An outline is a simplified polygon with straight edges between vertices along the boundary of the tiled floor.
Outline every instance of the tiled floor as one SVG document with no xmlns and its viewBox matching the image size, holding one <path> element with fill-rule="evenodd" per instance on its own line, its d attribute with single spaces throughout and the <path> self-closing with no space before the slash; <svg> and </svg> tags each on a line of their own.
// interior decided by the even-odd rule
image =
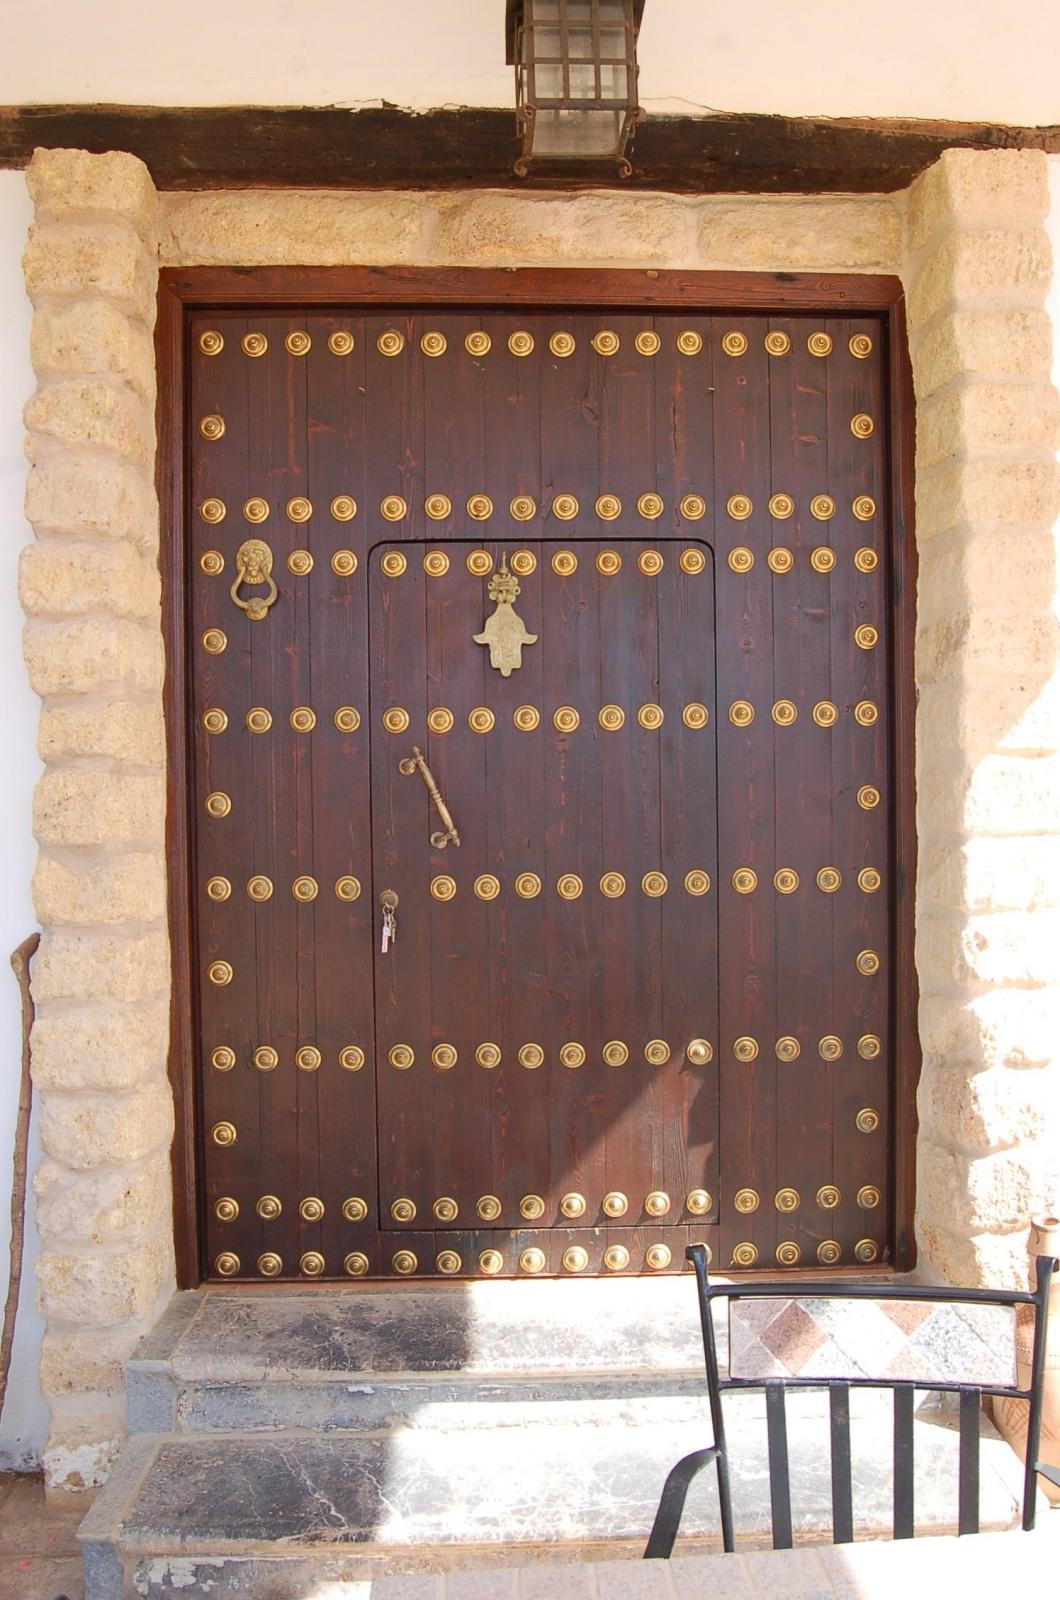
<svg viewBox="0 0 1060 1600">
<path fill-rule="evenodd" d="M 1034 1535 L 1009 1532 L 964 1539 L 926 1538 L 903 1544 L 866 1544 L 731 1556 L 703 1555 L 652 1563 L 632 1561 L 540 1565 L 325 1585 L 305 1600 L 775 1600 L 890 1600 L 903 1593 L 913 1600 L 932 1593 L 960 1593 L 962 1600 L 985 1600 L 1016 1591 L 1055 1594 L 1060 1563 L 1060 1513 L 1044 1513 Z M 0 1600 L 84 1600 L 75 1531 L 87 1504 L 82 1499 L 70 1506 L 46 1506 L 40 1479 L 0 1475 Z"/>
</svg>

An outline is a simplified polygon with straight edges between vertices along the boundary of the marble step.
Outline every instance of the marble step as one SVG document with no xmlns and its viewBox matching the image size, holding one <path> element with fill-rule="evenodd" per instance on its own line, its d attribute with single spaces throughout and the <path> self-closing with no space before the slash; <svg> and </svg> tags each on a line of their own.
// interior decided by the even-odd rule
<svg viewBox="0 0 1060 1600">
<path fill-rule="evenodd" d="M 703 1406 L 672 1399 L 581 1401 L 566 1422 L 536 1423 L 533 1408 L 514 1401 L 503 1424 L 487 1430 L 417 1427 L 389 1433 L 309 1432 L 133 1437 L 82 1526 L 87 1600 L 188 1600 L 189 1595 L 311 1600 L 346 1582 L 393 1573 L 518 1563 L 552 1557 L 638 1555 L 646 1539 L 666 1472 L 678 1458 L 710 1439 Z M 791 1402 L 789 1423 L 795 1524 L 799 1542 L 826 1540 L 831 1506 L 824 1397 L 804 1394 Z M 891 1517 L 891 1397 L 861 1392 L 854 1396 L 853 1443 L 858 1537 L 887 1536 Z M 728 1418 L 738 1536 L 748 1546 L 768 1543 L 768 1478 L 762 1398 L 732 1396 Z M 918 1532 L 953 1532 L 957 1518 L 956 1435 L 948 1414 L 920 1413 L 915 1431 Z M 1002 1440 L 984 1438 L 980 1515 L 985 1528 L 1012 1526 L 1018 1506 L 1018 1464 Z M 717 1545 L 716 1484 L 709 1469 L 693 1485 L 683 1526 L 684 1549 Z"/>
</svg>

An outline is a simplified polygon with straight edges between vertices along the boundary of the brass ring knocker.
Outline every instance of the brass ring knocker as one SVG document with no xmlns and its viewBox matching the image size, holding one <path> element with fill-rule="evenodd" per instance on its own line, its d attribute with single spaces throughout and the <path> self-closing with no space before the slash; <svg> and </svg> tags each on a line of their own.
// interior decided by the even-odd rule
<svg viewBox="0 0 1060 1600">
<path fill-rule="evenodd" d="M 251 620 L 262 620 L 277 599 L 278 589 L 272 574 L 273 556 L 270 548 L 262 539 L 254 538 L 246 541 L 240 546 L 235 558 L 236 577 L 231 587 L 231 597 L 235 604 L 245 611 Z M 247 601 L 241 598 L 238 591 L 243 583 L 252 587 L 267 585 L 268 593 L 263 597 L 253 597 Z"/>
</svg>

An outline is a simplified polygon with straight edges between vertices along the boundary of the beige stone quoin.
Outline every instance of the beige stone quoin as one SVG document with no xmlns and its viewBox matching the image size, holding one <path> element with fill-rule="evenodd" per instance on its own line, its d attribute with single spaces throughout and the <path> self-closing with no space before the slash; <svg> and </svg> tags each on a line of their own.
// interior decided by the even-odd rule
<svg viewBox="0 0 1060 1600">
<path fill-rule="evenodd" d="M 37 535 L 23 562 L 27 665 L 42 702 L 36 903 L 45 934 L 35 969 L 34 1063 L 45 1158 L 36 1180 L 43 1244 L 39 1289 L 47 1327 L 41 1379 L 53 1410 L 46 1465 L 51 1485 L 79 1489 L 101 1480 L 122 1437 L 121 1363 L 174 1285 L 168 1151 L 173 1115 L 164 1074 L 168 989 L 157 507 L 153 490 L 153 325 L 158 264 L 556 265 L 901 272 L 909 290 L 912 359 L 920 409 L 917 501 L 921 562 L 918 645 L 918 956 L 925 1051 L 918 1230 L 923 1271 L 967 1282 L 1016 1280 L 1023 1271 L 1027 1217 L 1057 1195 L 1047 1123 L 1060 1009 L 1058 681 L 1054 527 L 1060 508 L 1047 315 L 1046 158 L 1035 153 L 950 153 L 905 196 L 690 198 L 605 192 L 564 196 L 277 193 L 157 195 L 135 157 L 48 150 L 36 154 L 28 178 L 38 214 L 26 257 L 38 391 L 28 404 L 28 514 Z"/>
</svg>

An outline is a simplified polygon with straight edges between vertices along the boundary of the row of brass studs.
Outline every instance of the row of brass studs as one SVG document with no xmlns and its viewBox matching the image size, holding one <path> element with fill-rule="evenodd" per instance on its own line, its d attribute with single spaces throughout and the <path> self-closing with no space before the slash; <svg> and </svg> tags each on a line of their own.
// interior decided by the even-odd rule
<svg viewBox="0 0 1060 1600">
<path fill-rule="evenodd" d="M 341 706 L 335 712 L 331 720 L 338 731 L 348 734 L 357 731 L 361 724 L 361 715 L 355 707 Z M 296 733 L 313 731 L 317 723 L 317 715 L 310 707 L 300 706 L 293 709 L 288 718 L 289 724 Z M 273 715 L 264 708 L 256 707 L 247 713 L 244 724 L 249 730 L 257 733 L 266 732 L 272 727 Z M 221 708 L 211 707 L 203 715 L 203 727 L 211 734 L 222 733 L 228 726 L 228 715 Z M 208 813 L 217 817 L 229 814 L 231 807 L 230 797 L 218 792 L 209 796 L 206 803 Z"/>
<path fill-rule="evenodd" d="M 267 902 L 274 894 L 274 883 L 268 876 L 259 874 L 247 879 L 246 892 L 249 898 L 259 903 Z M 290 891 L 297 901 L 306 903 L 316 898 L 320 887 L 316 879 L 306 874 L 294 879 Z M 360 897 L 362 890 L 360 880 L 350 875 L 345 875 L 335 880 L 334 891 L 337 898 L 346 902 L 352 902 Z M 232 893 L 232 881 L 221 875 L 215 875 L 208 879 L 205 887 L 207 896 L 216 903 L 228 900 Z"/>
<path fill-rule="evenodd" d="M 625 709 L 615 704 L 606 704 L 597 713 L 597 722 L 604 731 L 615 732 L 624 727 L 627 719 Z M 557 731 L 564 734 L 574 733 L 581 724 L 581 713 L 573 706 L 560 706 L 553 713 L 552 722 Z M 489 707 L 477 706 L 467 714 L 467 724 L 473 732 L 485 735 L 496 727 L 496 715 Z M 659 704 L 649 702 L 639 706 L 636 715 L 637 723 L 648 732 L 662 727 L 666 713 Z M 441 736 L 451 731 L 457 720 L 449 707 L 439 706 L 431 709 L 426 720 L 430 731 Z M 532 732 L 541 724 L 541 712 L 534 705 L 521 705 L 512 712 L 512 721 L 519 731 Z M 404 733 L 409 727 L 411 719 L 405 707 L 393 706 L 382 715 L 383 728 L 394 735 Z M 685 726 L 693 730 L 703 729 L 709 721 L 709 711 L 701 702 L 691 702 L 682 708 L 682 720 Z"/>
<path fill-rule="evenodd" d="M 733 1055 L 738 1061 L 748 1063 L 758 1058 L 760 1051 L 759 1042 L 751 1036 L 740 1036 L 733 1043 Z M 795 1036 L 785 1035 L 778 1038 L 773 1049 L 778 1059 L 785 1062 L 795 1061 L 801 1054 L 801 1043 Z M 837 1060 L 843 1055 L 844 1047 L 842 1040 L 837 1035 L 825 1035 L 818 1042 L 817 1051 L 822 1060 L 831 1062 Z M 882 1046 L 880 1039 L 874 1034 L 864 1034 L 857 1041 L 857 1052 L 862 1059 L 869 1060 L 876 1059 L 881 1054 Z"/>
<path fill-rule="evenodd" d="M 358 569 L 358 558 L 355 552 L 347 549 L 338 549 L 331 555 L 330 563 L 331 568 L 338 577 L 351 577 Z M 315 563 L 313 553 L 304 549 L 296 549 L 287 556 L 287 566 L 294 576 L 304 576 L 313 570 Z M 219 576 L 225 569 L 225 558 L 221 552 L 209 548 L 200 556 L 200 568 L 208 576 Z"/>
<path fill-rule="evenodd" d="M 761 1197 L 754 1188 L 746 1187 L 736 1191 L 733 1197 L 733 1204 L 736 1211 L 742 1214 L 751 1214 L 758 1210 L 761 1203 Z M 802 1202 L 799 1192 L 791 1187 L 783 1187 L 774 1194 L 774 1205 L 777 1211 L 786 1213 L 798 1210 Z M 842 1199 L 841 1191 L 834 1184 L 825 1184 L 818 1189 L 815 1197 L 816 1203 L 821 1209 L 830 1210 L 838 1207 Z M 859 1209 L 872 1209 L 878 1206 L 881 1200 L 881 1191 L 875 1185 L 864 1185 L 857 1191 L 856 1202 Z"/>
<path fill-rule="evenodd" d="M 783 575 L 793 570 L 796 558 L 788 548 L 780 546 L 769 549 L 766 556 L 767 565 L 774 574 Z M 838 558 L 834 550 L 827 546 L 819 546 L 810 553 L 809 564 L 815 572 L 826 575 L 835 570 Z M 756 560 L 755 553 L 747 547 L 732 548 L 727 558 L 729 568 L 741 575 L 753 570 Z M 857 570 L 866 573 L 876 570 L 879 563 L 877 553 L 869 547 L 858 548 L 853 557 L 853 563 Z"/>
<path fill-rule="evenodd" d="M 747 895 L 755 891 L 759 882 L 757 873 L 751 867 L 741 867 L 732 874 L 731 883 L 738 894 Z M 815 880 L 818 888 L 825 893 L 835 893 L 842 887 L 843 876 L 840 870 L 833 866 L 825 866 L 818 871 Z M 774 875 L 774 886 L 780 894 L 791 894 L 799 887 L 800 879 L 797 872 L 790 868 L 781 868 Z M 877 868 L 865 866 L 857 875 L 858 886 L 864 893 L 876 893 L 882 885 L 882 876 Z"/>
<path fill-rule="evenodd" d="M 753 724 L 756 715 L 755 706 L 749 701 L 740 699 L 731 703 L 728 712 L 728 719 L 735 727 L 744 728 Z M 792 726 L 798 720 L 798 708 L 792 700 L 784 698 L 773 703 L 770 714 L 774 723 L 781 727 Z M 827 728 L 835 725 L 839 715 L 838 707 L 831 701 L 822 701 L 815 704 L 812 711 L 813 720 L 820 726 Z M 863 725 L 872 725 L 877 715 L 875 706 L 870 702 L 861 702 L 855 710 L 856 720 Z M 863 801 L 859 790 L 859 803 L 866 809 L 871 809 L 879 803 L 879 792 L 866 790 Z"/>
<path fill-rule="evenodd" d="M 495 874 L 482 874 L 477 877 L 472 885 L 475 896 L 484 901 L 494 901 L 501 894 L 502 884 Z M 556 880 L 555 889 L 560 898 L 570 901 L 580 898 L 584 892 L 584 881 L 578 874 L 566 873 Z M 648 898 L 660 898 L 670 890 L 667 874 L 653 870 L 642 877 L 640 885 L 642 891 Z M 514 887 L 519 899 L 534 899 L 542 892 L 543 884 L 540 875 L 526 871 L 516 878 Z M 614 871 L 603 874 L 599 881 L 600 892 L 608 899 L 619 899 L 625 894 L 628 886 L 624 875 Z M 457 881 L 446 873 L 431 879 L 430 891 L 435 899 L 444 902 L 453 901 L 458 891 Z M 701 869 L 694 869 L 684 876 L 685 891 L 695 897 L 705 895 L 711 888 L 711 876 Z"/>
<path fill-rule="evenodd" d="M 486 1041 L 479 1044 L 474 1051 L 474 1061 L 482 1068 L 492 1070 L 500 1066 L 504 1058 L 502 1048 L 496 1042 Z M 588 1058 L 586 1047 L 578 1041 L 568 1041 L 559 1048 L 558 1057 L 560 1064 L 572 1070 L 582 1067 Z M 546 1063 L 546 1051 L 538 1042 L 526 1042 L 515 1052 L 519 1064 L 529 1070 L 536 1070 Z M 615 1039 L 605 1043 L 601 1050 L 601 1059 L 608 1067 L 621 1067 L 630 1060 L 630 1048 L 624 1041 Z M 440 1071 L 449 1071 L 457 1065 L 460 1056 L 456 1046 L 447 1042 L 433 1046 L 430 1062 Z M 408 1071 L 416 1062 L 415 1048 L 406 1043 L 397 1043 L 388 1050 L 388 1061 L 395 1070 Z M 696 1038 L 687 1043 L 683 1055 L 694 1065 L 704 1065 L 714 1058 L 713 1046 L 706 1039 Z M 669 1043 L 662 1039 L 652 1039 L 644 1047 L 644 1058 L 649 1065 L 662 1066 L 669 1062 L 673 1053 Z"/>
<path fill-rule="evenodd" d="M 406 336 L 398 329 L 386 329 L 377 336 L 376 349 L 387 358 L 397 357 L 406 348 Z M 418 344 L 424 356 L 439 358 L 448 350 L 448 338 L 439 330 L 425 330 Z M 621 337 L 612 330 L 602 329 L 588 341 L 599 356 L 610 357 L 621 349 Z M 684 356 L 695 356 L 703 350 L 704 340 L 699 332 L 690 328 L 675 335 L 674 348 Z M 515 330 L 508 336 L 507 349 L 516 357 L 525 358 L 535 350 L 535 336 L 527 330 Z M 559 330 L 549 337 L 549 351 L 560 360 L 573 355 L 578 340 L 569 331 Z M 765 333 L 762 346 L 772 357 L 789 354 L 793 344 L 790 335 L 781 329 Z M 732 330 L 719 337 L 720 348 L 729 357 L 743 356 L 749 348 L 749 339 L 742 331 Z M 463 340 L 466 351 L 474 357 L 483 357 L 492 349 L 492 337 L 482 329 L 470 331 Z M 268 350 L 268 337 L 258 330 L 244 334 L 241 344 L 242 352 L 251 359 L 261 358 Z M 635 351 L 644 356 L 655 356 L 663 344 L 658 332 L 648 329 L 638 332 L 633 341 Z M 357 345 L 354 336 L 347 330 L 337 330 L 328 337 L 328 349 L 337 356 L 349 356 Z M 292 330 L 283 341 L 287 352 L 294 356 L 305 356 L 312 347 L 312 337 L 304 330 Z M 805 342 L 808 352 L 817 357 L 827 357 L 834 348 L 832 336 L 822 330 L 811 333 Z M 224 348 L 224 336 L 217 330 L 206 330 L 199 336 L 199 348 L 206 356 L 218 356 Z M 857 334 L 848 341 L 848 350 L 856 359 L 865 359 L 872 353 L 873 341 L 867 334 Z"/>
<path fill-rule="evenodd" d="M 261 1071 L 273 1071 L 280 1063 L 280 1053 L 271 1045 L 260 1045 L 254 1049 L 251 1057 L 253 1065 Z M 341 1048 L 337 1055 L 338 1064 L 347 1071 L 355 1072 L 361 1070 L 365 1063 L 365 1053 L 360 1046 L 350 1045 Z M 237 1063 L 236 1051 L 229 1046 L 216 1046 L 211 1052 L 210 1061 L 215 1070 L 225 1072 L 233 1070 Z M 295 1052 L 294 1061 L 301 1070 L 312 1071 L 319 1069 L 323 1058 L 321 1052 L 314 1046 L 302 1046 Z"/>
<path fill-rule="evenodd" d="M 662 1242 L 647 1246 L 644 1256 L 644 1264 L 653 1271 L 665 1270 L 672 1263 L 672 1250 Z M 528 1247 L 519 1254 L 519 1268 L 531 1276 L 541 1273 L 548 1263 L 545 1254 L 539 1247 Z M 607 1271 L 627 1270 L 631 1261 L 630 1251 L 623 1245 L 611 1245 L 605 1249 L 602 1260 Z M 326 1260 L 319 1251 L 306 1251 L 299 1257 L 299 1270 L 304 1277 L 320 1277 L 326 1271 Z M 439 1252 L 435 1259 L 436 1270 L 443 1275 L 454 1275 L 462 1270 L 464 1263 L 459 1251 L 449 1248 Z M 574 1273 L 584 1272 L 589 1264 L 589 1254 L 582 1246 L 571 1246 L 562 1255 L 564 1270 Z M 395 1272 L 404 1277 L 419 1271 L 419 1259 L 413 1251 L 403 1248 L 394 1254 L 391 1264 Z M 499 1250 L 489 1249 L 479 1253 L 478 1269 L 490 1277 L 504 1271 L 505 1257 Z M 219 1252 L 215 1260 L 215 1269 L 221 1277 L 237 1276 L 243 1267 L 240 1258 L 234 1251 Z M 258 1256 L 256 1266 L 262 1276 L 271 1278 L 283 1273 L 283 1259 L 277 1252 L 267 1251 Z M 350 1252 L 344 1257 L 343 1271 L 353 1277 L 363 1276 L 370 1270 L 369 1258 L 362 1252 Z"/>
<path fill-rule="evenodd" d="M 585 1194 L 573 1191 L 565 1194 L 559 1202 L 559 1213 L 567 1220 L 577 1220 L 594 1213 Z M 626 1216 L 630 1209 L 630 1198 L 622 1191 L 609 1191 L 594 1210 L 613 1220 Z M 647 1216 L 657 1219 L 667 1216 L 675 1206 L 671 1196 L 663 1190 L 652 1190 L 644 1199 L 642 1210 Z M 713 1209 L 713 1200 L 708 1191 L 693 1188 L 684 1199 L 683 1210 L 692 1216 L 705 1216 Z M 538 1222 L 545 1216 L 547 1208 L 544 1198 L 537 1194 L 526 1194 L 519 1202 L 519 1215 L 528 1222 Z M 499 1197 L 490 1194 L 479 1197 L 475 1207 L 478 1217 L 490 1224 L 501 1218 L 503 1206 Z M 433 1202 L 432 1213 L 437 1222 L 450 1223 L 458 1218 L 460 1209 L 457 1201 L 449 1196 L 441 1196 Z M 418 1213 L 416 1203 L 408 1197 L 398 1197 L 390 1205 L 390 1216 L 396 1222 L 406 1224 L 415 1220 Z"/>
<path fill-rule="evenodd" d="M 777 1245 L 774 1253 L 775 1259 L 779 1265 L 789 1267 L 799 1264 L 802 1258 L 802 1249 L 795 1241 L 787 1240 Z M 759 1250 L 753 1243 L 745 1241 L 736 1245 L 732 1252 L 732 1265 L 746 1268 L 754 1266 L 759 1261 Z M 824 1240 L 816 1248 L 816 1259 L 823 1265 L 833 1265 L 842 1259 L 842 1247 L 836 1240 Z M 877 1260 L 880 1252 L 877 1242 L 866 1238 L 860 1240 L 855 1244 L 853 1253 L 856 1260 L 866 1264 Z"/>
</svg>

